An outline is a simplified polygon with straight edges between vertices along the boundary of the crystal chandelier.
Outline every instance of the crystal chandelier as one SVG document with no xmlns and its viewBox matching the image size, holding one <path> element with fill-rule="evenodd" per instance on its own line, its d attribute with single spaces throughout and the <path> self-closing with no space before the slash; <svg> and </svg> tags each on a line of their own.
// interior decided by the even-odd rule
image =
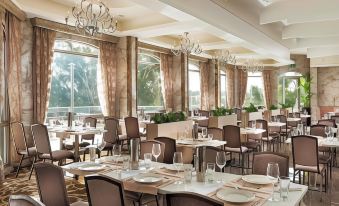
<svg viewBox="0 0 339 206">
<path fill-rule="evenodd" d="M 189 38 L 188 34 L 190 33 L 186 32 L 184 34 L 179 36 L 179 42 L 173 44 L 171 50 L 173 54 L 177 56 L 183 53 L 187 55 L 191 54 L 192 53 L 197 54 L 197 55 L 202 53 L 203 50 L 202 49 L 199 43 L 200 42 L 194 42 Z"/>
<path fill-rule="evenodd" d="M 264 65 L 258 61 L 257 61 L 253 59 L 248 59 L 240 66 L 240 70 L 241 69 L 245 72 L 250 72 L 252 73 L 259 72 L 263 71 L 264 67 Z"/>
<path fill-rule="evenodd" d="M 220 51 L 215 51 L 211 57 L 214 64 L 216 64 L 218 61 L 221 65 L 234 64 L 236 63 L 236 57 L 230 54 L 231 53 L 227 50 L 218 50 Z"/>
<path fill-rule="evenodd" d="M 78 32 L 83 31 L 88 34 L 92 36 L 96 34 L 101 32 L 106 33 L 114 33 L 117 28 L 117 19 L 110 14 L 110 10 L 104 3 L 99 0 L 81 0 L 80 5 L 75 5 L 77 6 L 72 7 L 72 11 L 71 13 L 75 20 L 74 26 Z M 69 21 L 69 14 L 65 19 L 67 26 Z"/>
</svg>

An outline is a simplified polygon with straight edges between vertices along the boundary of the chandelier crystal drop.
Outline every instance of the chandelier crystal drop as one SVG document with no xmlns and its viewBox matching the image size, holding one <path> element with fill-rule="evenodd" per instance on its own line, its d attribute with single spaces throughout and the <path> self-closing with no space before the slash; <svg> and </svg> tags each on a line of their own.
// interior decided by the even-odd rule
<svg viewBox="0 0 339 206">
<path fill-rule="evenodd" d="M 212 56 L 212 60 L 215 65 L 218 61 L 221 65 L 234 64 L 236 63 L 236 57 L 230 54 L 229 50 L 218 50 L 220 51 L 215 51 Z"/>
<path fill-rule="evenodd" d="M 258 72 L 262 72 L 264 68 L 264 65 L 258 61 L 257 61 L 253 59 L 248 59 L 240 66 L 240 70 L 241 69 L 246 72 L 251 72 L 253 73 Z"/>
<path fill-rule="evenodd" d="M 113 33 L 116 31 L 118 22 L 116 17 L 112 16 L 108 7 L 100 0 L 81 0 L 80 4 L 73 7 L 72 6 L 71 15 L 74 19 L 74 25 L 75 29 L 79 32 L 83 31 L 88 34 L 92 36 L 98 33 Z M 69 14 L 65 19 L 66 25 L 68 25 L 70 18 Z"/>
<path fill-rule="evenodd" d="M 174 42 L 174 43 L 171 48 L 172 53 L 177 56 L 181 54 L 182 53 L 188 55 L 192 54 L 193 53 L 197 55 L 201 54 L 203 51 L 199 43 L 200 42 L 194 42 L 189 38 L 189 34 L 190 33 L 186 32 L 184 34 L 179 36 L 179 42 Z"/>
</svg>

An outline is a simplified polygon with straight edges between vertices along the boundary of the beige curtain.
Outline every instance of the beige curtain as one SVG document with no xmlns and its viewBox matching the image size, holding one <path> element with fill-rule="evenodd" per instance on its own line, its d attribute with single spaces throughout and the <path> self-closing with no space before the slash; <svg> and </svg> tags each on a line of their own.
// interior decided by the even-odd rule
<svg viewBox="0 0 339 206">
<path fill-rule="evenodd" d="M 228 108 L 232 108 L 235 107 L 235 100 L 234 95 L 235 97 L 234 90 L 234 67 L 233 69 L 232 65 L 228 65 L 227 67 L 226 65 L 226 73 L 227 91 L 227 104 Z"/>
<path fill-rule="evenodd" d="M 262 73 L 263 80 L 264 86 L 264 90 L 265 98 L 266 108 L 268 109 L 272 103 L 271 85 L 271 71 L 267 70 L 264 70 Z"/>
<path fill-rule="evenodd" d="M 172 79 L 173 59 L 172 55 L 164 54 L 161 53 L 160 55 L 161 67 L 160 65 L 161 76 L 162 92 L 164 101 L 165 109 L 169 112 L 173 110 L 173 81 Z"/>
<path fill-rule="evenodd" d="M 208 63 L 206 62 L 201 62 L 199 63 L 200 73 L 200 82 L 201 100 L 201 109 L 204 110 L 209 110 L 209 97 L 208 93 L 209 77 L 209 70 Z"/>
<path fill-rule="evenodd" d="M 246 94 L 247 84 L 248 76 L 247 72 L 245 72 L 241 70 L 237 70 L 238 72 L 238 101 L 239 105 L 237 106 L 241 107 L 244 103 L 245 98 Z"/>
<path fill-rule="evenodd" d="M 100 42 L 100 63 L 101 67 L 100 69 L 101 73 L 102 85 L 102 92 L 99 92 L 99 94 L 103 94 L 103 101 L 100 101 L 103 110 L 103 114 L 106 116 L 116 116 L 116 97 L 117 65 L 116 48 L 116 44 L 109 42 Z"/>
<path fill-rule="evenodd" d="M 51 81 L 51 74 L 52 70 L 51 67 L 53 56 L 53 49 L 55 40 L 56 32 L 43 28 L 38 27 L 34 27 L 33 30 L 33 77 L 33 121 L 36 123 L 44 123 L 48 106 L 49 100 Z"/>
</svg>

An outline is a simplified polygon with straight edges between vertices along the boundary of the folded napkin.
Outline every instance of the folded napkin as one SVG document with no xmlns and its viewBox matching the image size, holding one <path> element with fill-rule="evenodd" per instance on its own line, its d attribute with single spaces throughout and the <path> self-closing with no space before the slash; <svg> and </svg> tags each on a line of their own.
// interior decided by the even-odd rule
<svg viewBox="0 0 339 206">
<path fill-rule="evenodd" d="M 158 193 L 158 189 L 166 186 L 173 183 L 175 180 L 168 178 L 164 177 L 162 181 L 156 183 L 150 184 L 144 183 L 140 183 L 133 180 L 133 178 L 129 178 L 123 181 L 124 189 L 130 191 L 134 192 L 150 194 L 157 195 Z"/>
</svg>

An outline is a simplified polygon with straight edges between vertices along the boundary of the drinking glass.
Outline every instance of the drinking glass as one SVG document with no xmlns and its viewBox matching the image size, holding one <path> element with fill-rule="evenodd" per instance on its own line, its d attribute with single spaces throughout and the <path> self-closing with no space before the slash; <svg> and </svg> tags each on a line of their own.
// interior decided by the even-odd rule
<svg viewBox="0 0 339 206">
<path fill-rule="evenodd" d="M 327 126 L 325 128 L 325 133 L 328 139 L 330 132 L 330 128 L 331 127 Z"/>
<path fill-rule="evenodd" d="M 152 158 L 152 154 L 150 153 L 145 153 L 144 156 L 144 161 L 146 170 L 149 170 L 151 167 Z"/>
<path fill-rule="evenodd" d="M 220 170 L 221 171 L 219 179 L 216 181 L 219 183 L 223 182 L 222 181 L 221 175 L 223 167 L 226 165 L 226 153 L 223 151 L 219 151 L 221 152 L 217 152 L 216 159 L 216 163 Z"/>
<path fill-rule="evenodd" d="M 251 123 L 252 129 L 256 129 L 256 121 L 254 121 L 256 120 L 252 121 L 252 125 Z"/>
<path fill-rule="evenodd" d="M 277 122 L 276 116 L 273 116 L 272 119 L 273 122 Z"/>
<path fill-rule="evenodd" d="M 129 156 L 124 156 L 123 159 L 123 169 L 124 171 L 128 171 L 129 170 L 130 158 Z"/>
<path fill-rule="evenodd" d="M 280 196 L 284 201 L 287 200 L 289 191 L 290 180 L 289 177 L 281 177 L 279 178 L 280 182 Z"/>
<path fill-rule="evenodd" d="M 182 168 L 183 164 L 182 152 L 175 152 L 173 157 L 173 161 L 174 167 L 175 167 L 177 171 L 177 175 L 179 176 L 179 172 Z M 180 180 L 178 180 L 174 183 L 177 184 L 181 184 L 184 183 Z"/>
<path fill-rule="evenodd" d="M 90 129 L 91 126 L 89 122 L 85 123 L 85 125 L 86 129 Z"/>
<path fill-rule="evenodd" d="M 92 145 L 90 147 L 89 145 L 89 150 L 90 162 L 95 162 L 96 156 L 96 147 Z"/>
<path fill-rule="evenodd" d="M 209 140 L 213 140 L 213 134 L 208 134 L 208 138 Z"/>
<path fill-rule="evenodd" d="M 157 158 L 160 156 L 161 152 L 161 145 L 158 143 L 154 143 L 152 147 L 152 154 L 156 160 L 157 163 Z"/>
<path fill-rule="evenodd" d="M 207 163 L 206 176 L 208 178 L 206 178 L 208 182 L 212 183 L 214 180 L 214 176 L 213 178 L 215 171 L 215 164 L 213 163 Z"/>
<path fill-rule="evenodd" d="M 298 124 L 297 127 L 298 133 L 299 135 L 303 135 L 303 124 Z"/>
<path fill-rule="evenodd" d="M 185 164 L 184 167 L 184 179 L 186 184 L 189 183 L 191 183 L 192 179 L 192 172 L 193 166 L 190 164 Z"/>
<path fill-rule="evenodd" d="M 117 163 L 118 164 L 120 156 L 121 156 L 121 146 L 120 144 L 117 144 L 113 145 L 113 150 L 112 148 L 113 152 L 113 158 L 116 165 L 116 171 L 118 167 Z"/>
<path fill-rule="evenodd" d="M 279 165 L 277 163 L 271 162 L 269 162 L 267 168 L 267 176 L 272 182 L 273 189 L 272 191 L 272 195 L 269 199 L 269 201 L 279 201 L 279 197 L 275 194 L 278 192 L 278 188 L 279 176 L 280 176 L 279 171 Z"/>
<path fill-rule="evenodd" d="M 99 140 L 97 140 L 97 148 L 101 151 L 106 147 L 106 143 L 103 139 L 99 144 Z"/>
<path fill-rule="evenodd" d="M 202 128 L 202 137 L 205 138 L 207 137 L 207 128 Z"/>
</svg>

